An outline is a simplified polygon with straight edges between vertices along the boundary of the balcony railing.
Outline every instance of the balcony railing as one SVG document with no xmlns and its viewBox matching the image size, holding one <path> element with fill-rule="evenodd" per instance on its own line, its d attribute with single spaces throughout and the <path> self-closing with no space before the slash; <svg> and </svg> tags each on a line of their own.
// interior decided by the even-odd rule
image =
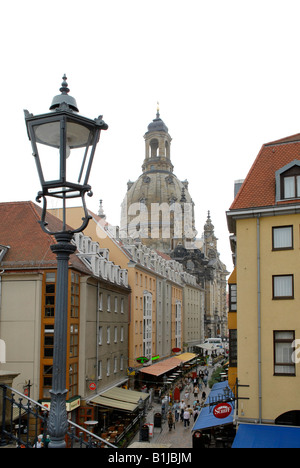
<svg viewBox="0 0 300 468">
<path fill-rule="evenodd" d="M 47 447 L 48 443 L 47 425 L 49 409 L 7 385 L 0 384 L 0 409 L 2 406 L 2 411 L 0 425 L 0 447 L 7 446 L 14 443 L 16 447 L 27 448 L 36 448 L 39 434 L 43 436 L 42 442 L 44 447 Z M 116 446 L 101 438 L 82 427 L 69 420 L 68 419 L 69 427 L 66 438 L 67 448 L 116 448 Z"/>
</svg>

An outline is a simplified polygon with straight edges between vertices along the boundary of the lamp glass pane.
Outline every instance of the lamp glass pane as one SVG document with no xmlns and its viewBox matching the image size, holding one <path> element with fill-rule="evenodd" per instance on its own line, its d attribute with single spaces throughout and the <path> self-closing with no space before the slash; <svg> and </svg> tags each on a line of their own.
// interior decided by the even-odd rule
<svg viewBox="0 0 300 468">
<path fill-rule="evenodd" d="M 38 125 L 34 127 L 35 133 L 36 141 L 41 144 L 57 148 L 59 148 L 60 144 L 60 121 L 57 121 L 53 122 L 49 122 L 44 124 Z"/>
<path fill-rule="evenodd" d="M 43 144 L 37 143 L 37 148 L 40 162 L 45 182 L 56 181 L 60 180 L 60 160 L 59 147 L 47 146 Z"/>
<path fill-rule="evenodd" d="M 89 140 L 90 130 L 86 127 L 77 123 L 68 121 L 67 124 L 67 144 L 72 150 L 72 148 L 76 148 L 85 147 L 87 144 Z"/>
</svg>

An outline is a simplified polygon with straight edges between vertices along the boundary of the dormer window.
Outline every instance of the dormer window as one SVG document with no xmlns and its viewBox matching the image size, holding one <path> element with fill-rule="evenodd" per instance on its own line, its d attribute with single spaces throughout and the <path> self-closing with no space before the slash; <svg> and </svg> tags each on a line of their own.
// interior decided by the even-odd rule
<svg viewBox="0 0 300 468">
<path fill-rule="evenodd" d="M 298 166 L 294 166 L 294 167 L 287 171 L 281 175 L 281 198 L 284 199 L 295 198 L 299 198 L 300 196 L 300 167 Z"/>
<path fill-rule="evenodd" d="M 295 160 L 290 163 L 277 171 L 276 172 L 276 201 L 293 199 L 300 198 L 300 161 Z"/>
</svg>

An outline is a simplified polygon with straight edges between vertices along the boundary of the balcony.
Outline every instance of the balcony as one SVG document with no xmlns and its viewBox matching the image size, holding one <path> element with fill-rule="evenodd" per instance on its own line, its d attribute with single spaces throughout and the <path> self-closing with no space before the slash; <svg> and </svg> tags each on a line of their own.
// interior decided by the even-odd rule
<svg viewBox="0 0 300 468">
<path fill-rule="evenodd" d="M 49 440 L 47 432 L 47 425 L 49 410 L 44 406 L 5 384 L 1 384 L 0 387 L 0 429 L 0 447 L 36 448 L 36 443 L 39 435 L 42 435 L 42 442 L 44 447 L 48 446 Z M 68 421 L 69 426 L 66 438 L 67 448 L 116 448 L 116 446 L 69 420 Z"/>
</svg>

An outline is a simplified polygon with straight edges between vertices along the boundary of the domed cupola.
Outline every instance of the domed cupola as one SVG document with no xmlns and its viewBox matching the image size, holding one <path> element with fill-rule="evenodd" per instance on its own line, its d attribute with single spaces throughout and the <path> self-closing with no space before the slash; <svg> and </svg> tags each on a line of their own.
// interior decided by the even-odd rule
<svg viewBox="0 0 300 468">
<path fill-rule="evenodd" d="M 157 108 L 156 118 L 148 125 L 148 130 L 144 136 L 145 142 L 145 159 L 142 168 L 143 172 L 156 171 L 158 170 L 168 172 L 173 172 L 173 166 L 170 159 L 170 145 L 172 139 L 168 132 L 168 128 L 160 117 L 159 108 Z"/>
<path fill-rule="evenodd" d="M 157 109 L 157 112 L 156 117 L 148 126 L 148 132 L 162 131 L 168 133 L 168 128 L 160 117 L 159 109 Z"/>
<path fill-rule="evenodd" d="M 158 108 L 156 118 L 148 126 L 148 131 L 144 136 L 146 148 L 145 157 L 142 168 L 142 173 L 135 182 L 129 181 L 127 185 L 127 192 L 122 204 L 120 230 L 124 236 L 140 237 L 143 243 L 148 246 L 164 252 L 170 252 L 178 242 L 183 243 L 193 237 L 194 221 L 194 204 L 188 190 L 188 180 L 180 181 L 173 172 L 173 166 L 170 159 L 170 147 L 171 139 L 167 127 L 160 117 Z M 189 223 L 192 229 L 186 229 L 185 223 Z"/>
</svg>

